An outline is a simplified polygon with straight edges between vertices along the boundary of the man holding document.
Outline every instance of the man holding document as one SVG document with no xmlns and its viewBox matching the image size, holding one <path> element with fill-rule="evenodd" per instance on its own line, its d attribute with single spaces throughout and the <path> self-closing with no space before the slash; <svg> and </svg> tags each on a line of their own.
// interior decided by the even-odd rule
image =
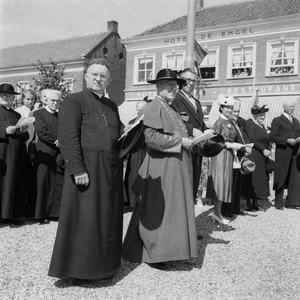
<svg viewBox="0 0 300 300">
<path fill-rule="evenodd" d="M 0 216 L 4 221 L 6 223 L 11 223 L 17 225 L 21 225 L 24 223 L 16 217 L 21 217 L 25 216 L 25 210 L 27 189 L 26 178 L 27 171 L 26 158 L 26 148 L 25 143 L 29 136 L 27 132 L 28 124 L 24 124 L 23 126 L 16 126 L 21 116 L 20 114 L 11 108 L 14 101 L 14 95 L 19 94 L 14 91 L 14 87 L 9 84 L 1 84 L 0 87 Z"/>
</svg>

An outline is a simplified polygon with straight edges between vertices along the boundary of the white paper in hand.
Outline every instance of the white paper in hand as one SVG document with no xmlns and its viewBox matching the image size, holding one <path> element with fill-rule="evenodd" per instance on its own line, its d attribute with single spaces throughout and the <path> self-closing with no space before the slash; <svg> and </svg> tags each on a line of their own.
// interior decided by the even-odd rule
<svg viewBox="0 0 300 300">
<path fill-rule="evenodd" d="M 206 130 L 200 135 L 196 137 L 192 140 L 192 145 L 195 145 L 200 142 L 203 141 L 207 140 L 215 136 L 216 136 L 216 135 L 212 129 L 208 129 Z"/>
<path fill-rule="evenodd" d="M 33 117 L 21 117 L 18 121 L 16 125 L 14 125 L 18 128 L 25 126 L 27 126 L 31 124 L 35 121 L 35 118 Z"/>
</svg>

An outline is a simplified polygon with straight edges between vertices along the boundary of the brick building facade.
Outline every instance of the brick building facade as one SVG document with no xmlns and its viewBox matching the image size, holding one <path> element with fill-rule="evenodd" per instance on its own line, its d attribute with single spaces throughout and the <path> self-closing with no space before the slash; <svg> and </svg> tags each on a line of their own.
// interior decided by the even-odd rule
<svg viewBox="0 0 300 300">
<path fill-rule="evenodd" d="M 77 92 L 82 90 L 85 85 L 84 75 L 89 61 L 94 58 L 98 58 L 105 57 L 110 64 L 112 81 L 107 88 L 108 96 L 119 105 L 123 103 L 124 99 L 125 77 L 126 53 L 125 49 L 120 41 L 120 37 L 118 33 L 118 23 L 115 21 L 108 21 L 107 31 L 97 34 L 45 42 L 0 49 L 0 83 L 9 83 L 16 87 L 18 85 L 24 88 L 29 88 L 34 87 L 34 77 L 38 78 L 38 73 L 36 69 L 32 64 L 36 64 L 39 59 L 44 64 L 48 63 L 50 59 L 59 64 L 65 66 L 65 80 L 71 82 L 71 88 L 72 92 Z"/>
<path fill-rule="evenodd" d="M 199 9 L 196 14 L 196 22 L 195 37 L 197 41 L 208 54 L 200 66 L 203 83 L 203 89 L 199 85 L 199 98 L 202 104 L 208 106 L 210 112 L 209 123 L 212 124 L 218 116 L 216 101 L 219 94 L 230 95 L 240 99 L 242 104 L 242 115 L 246 118 L 250 117 L 250 109 L 253 103 L 252 99 L 253 91 L 258 90 L 259 98 L 259 105 L 267 104 L 270 109 L 266 122 L 268 126 L 272 118 L 279 115 L 282 111 L 282 103 L 287 96 L 296 101 L 296 116 L 300 119 L 300 100 L 299 49 L 300 27 L 300 2 L 296 0 L 254 0 Z M 150 98 L 155 97 L 155 86 L 146 83 L 147 78 L 154 78 L 159 70 L 166 67 L 177 70 L 183 69 L 186 44 L 186 27 L 187 15 L 150 29 L 134 37 L 122 40 L 127 49 L 125 103 L 120 108 L 124 123 L 135 115 L 134 109 L 136 102 L 146 96 Z"/>
</svg>

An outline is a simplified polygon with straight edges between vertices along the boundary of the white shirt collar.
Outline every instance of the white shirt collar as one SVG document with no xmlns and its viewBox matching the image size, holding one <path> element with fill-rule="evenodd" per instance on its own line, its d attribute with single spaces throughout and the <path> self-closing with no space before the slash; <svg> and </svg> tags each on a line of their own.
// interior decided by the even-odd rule
<svg viewBox="0 0 300 300">
<path fill-rule="evenodd" d="M 47 105 L 45 108 L 49 113 L 53 114 L 57 111 L 52 111 Z"/>
</svg>

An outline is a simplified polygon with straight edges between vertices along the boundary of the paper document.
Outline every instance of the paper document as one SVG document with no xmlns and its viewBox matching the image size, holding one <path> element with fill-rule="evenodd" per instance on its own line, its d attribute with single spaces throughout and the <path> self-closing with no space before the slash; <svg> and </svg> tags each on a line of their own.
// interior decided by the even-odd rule
<svg viewBox="0 0 300 300">
<path fill-rule="evenodd" d="M 200 142 L 203 141 L 207 140 L 217 135 L 212 129 L 208 129 L 206 130 L 200 135 L 194 138 L 193 137 L 192 144 L 193 145 L 195 145 Z"/>
<path fill-rule="evenodd" d="M 123 133 L 119 139 L 118 138 L 118 142 L 120 140 L 125 136 L 134 128 L 139 124 L 142 119 L 143 121 L 144 115 L 143 113 L 134 123 L 130 128 L 130 129 Z"/>
<path fill-rule="evenodd" d="M 35 121 L 35 118 L 33 117 L 21 117 L 18 121 L 16 125 L 14 125 L 18 128 L 25 126 L 29 126 L 31 124 Z"/>
</svg>

